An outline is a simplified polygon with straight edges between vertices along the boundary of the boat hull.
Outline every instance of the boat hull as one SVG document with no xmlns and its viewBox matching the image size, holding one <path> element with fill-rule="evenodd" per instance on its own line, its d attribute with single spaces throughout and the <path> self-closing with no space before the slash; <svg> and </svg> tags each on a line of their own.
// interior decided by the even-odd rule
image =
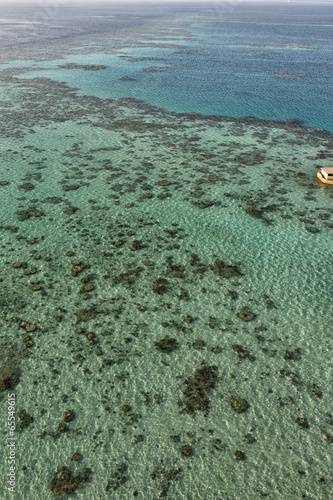
<svg viewBox="0 0 333 500">
<path fill-rule="evenodd" d="M 327 180 L 322 176 L 321 172 L 319 172 L 317 173 L 317 177 L 322 183 L 326 184 L 333 185 L 333 180 Z"/>
</svg>

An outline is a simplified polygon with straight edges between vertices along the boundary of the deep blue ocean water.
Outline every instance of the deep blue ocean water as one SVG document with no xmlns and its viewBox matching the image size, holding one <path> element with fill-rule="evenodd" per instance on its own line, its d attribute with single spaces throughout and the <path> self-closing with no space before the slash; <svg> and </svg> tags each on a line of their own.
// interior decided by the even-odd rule
<svg viewBox="0 0 333 500">
<path fill-rule="evenodd" d="M 151 104 L 175 111 L 242 117 L 249 116 L 270 120 L 302 119 L 305 125 L 333 131 L 332 99 L 333 95 L 333 4 L 306 5 L 283 2 L 269 5 L 258 3 L 238 3 L 226 9 L 197 7 L 194 11 L 196 16 L 193 23 L 193 8 L 187 12 L 187 30 L 193 38 L 179 40 L 186 50 L 158 48 L 152 48 L 153 43 L 147 43 L 147 48 L 133 47 L 121 52 L 118 56 L 111 56 L 92 50 L 91 56 L 70 56 L 69 61 L 83 62 L 89 60 L 105 64 L 108 68 L 101 72 L 68 71 L 59 69 L 32 76 L 48 76 L 67 83 L 78 88 L 80 93 L 105 97 L 135 97 Z M 96 10 L 97 17 L 91 16 L 91 27 L 87 21 L 87 16 L 67 12 L 66 23 L 67 35 L 98 31 L 142 23 L 157 14 L 153 7 L 128 12 L 128 19 L 115 17 L 111 24 L 104 23 L 110 8 L 99 6 Z M 161 62 L 127 60 L 124 55 L 139 57 L 161 57 L 165 60 Z M 162 71 L 148 72 L 143 70 L 152 66 L 165 67 Z M 119 78 L 126 76 L 134 80 L 125 82 Z M 68 20 L 72 18 L 72 26 Z M 96 25 L 96 18 L 100 19 Z"/>
</svg>

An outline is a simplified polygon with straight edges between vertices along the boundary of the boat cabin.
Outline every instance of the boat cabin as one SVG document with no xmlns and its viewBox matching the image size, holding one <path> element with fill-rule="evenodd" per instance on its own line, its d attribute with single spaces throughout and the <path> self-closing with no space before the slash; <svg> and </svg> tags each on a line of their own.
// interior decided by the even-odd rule
<svg viewBox="0 0 333 500">
<path fill-rule="evenodd" d="M 321 173 L 324 179 L 328 180 L 332 180 L 333 182 L 333 167 L 325 167 L 321 168 Z"/>
</svg>

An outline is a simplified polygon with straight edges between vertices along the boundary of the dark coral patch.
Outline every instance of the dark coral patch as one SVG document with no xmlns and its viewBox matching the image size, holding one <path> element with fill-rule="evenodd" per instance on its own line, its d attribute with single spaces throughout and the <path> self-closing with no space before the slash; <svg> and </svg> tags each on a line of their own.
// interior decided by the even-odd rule
<svg viewBox="0 0 333 500">
<path fill-rule="evenodd" d="M 256 314 L 245 308 L 243 308 L 237 315 L 242 321 L 247 322 L 252 320 L 256 318 Z"/>
<path fill-rule="evenodd" d="M 205 366 L 195 372 L 193 376 L 184 381 L 185 388 L 183 393 L 185 397 L 185 407 L 182 411 L 193 415 L 196 411 L 204 411 L 205 415 L 207 415 L 209 408 L 209 399 L 208 397 L 210 390 L 214 388 L 217 380 L 217 366 Z"/>
<path fill-rule="evenodd" d="M 165 337 L 159 341 L 154 343 L 156 349 L 167 354 L 177 349 L 178 349 L 178 343 L 176 339 L 172 338 Z"/>
<path fill-rule="evenodd" d="M 57 470 L 52 480 L 51 481 L 50 488 L 57 497 L 63 497 L 74 493 L 76 489 L 80 487 L 80 489 L 89 481 L 89 477 L 92 472 L 88 467 L 84 468 L 82 472 L 74 476 L 72 471 L 64 465 L 61 469 Z"/>
<path fill-rule="evenodd" d="M 230 405 L 233 410 L 238 413 L 243 413 L 246 409 L 247 407 L 247 403 L 245 399 L 239 398 L 235 398 L 231 397 L 229 403 L 230 401 Z"/>
<path fill-rule="evenodd" d="M 215 262 L 214 266 L 212 265 L 209 266 L 212 271 L 219 276 L 220 276 L 224 278 L 237 277 L 242 276 L 242 274 L 239 270 L 237 266 L 227 265 L 226 266 L 222 260 Z"/>
</svg>

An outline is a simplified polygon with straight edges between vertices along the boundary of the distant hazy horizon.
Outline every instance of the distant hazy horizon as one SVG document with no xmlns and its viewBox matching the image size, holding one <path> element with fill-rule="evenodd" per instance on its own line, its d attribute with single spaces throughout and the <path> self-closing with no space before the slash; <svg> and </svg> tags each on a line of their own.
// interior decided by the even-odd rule
<svg viewBox="0 0 333 500">
<path fill-rule="evenodd" d="M 157 4 L 170 3 L 178 4 L 189 3 L 198 3 L 210 5 L 226 4 L 224 5 L 240 4 L 246 2 L 259 3 L 285 3 L 312 4 L 316 5 L 333 3 L 333 0 L 212 0 L 208 1 L 200 0 L 140 0 L 98 0 L 95 2 L 92 0 L 42 0 L 38 1 L 26 0 L 0 0 L 0 6 L 3 5 L 22 4 L 22 3 L 26 4 L 37 5 L 42 8 L 44 8 L 58 5 L 60 6 L 75 3 L 85 3 L 98 4 L 103 3 L 115 5 L 120 5 L 124 3 L 133 4 L 142 4 L 153 3 Z"/>
</svg>

